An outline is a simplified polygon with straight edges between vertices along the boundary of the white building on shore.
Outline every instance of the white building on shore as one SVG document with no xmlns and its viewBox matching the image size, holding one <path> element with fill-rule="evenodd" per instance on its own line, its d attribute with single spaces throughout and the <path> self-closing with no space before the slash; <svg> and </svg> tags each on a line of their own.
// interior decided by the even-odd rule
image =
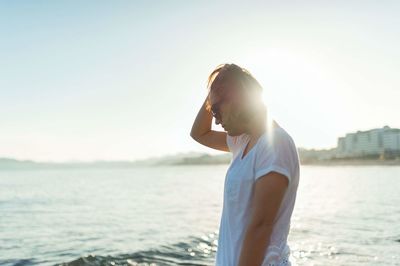
<svg viewBox="0 0 400 266">
<path fill-rule="evenodd" d="M 364 131 L 358 131 L 355 133 L 349 133 L 344 137 L 340 137 L 338 140 L 338 144 L 336 150 L 336 157 L 339 158 L 353 157 L 372 156 L 383 156 L 387 155 L 392 156 L 396 156 L 400 155 L 400 129 L 396 129 L 385 126 L 386 127 Z"/>
</svg>

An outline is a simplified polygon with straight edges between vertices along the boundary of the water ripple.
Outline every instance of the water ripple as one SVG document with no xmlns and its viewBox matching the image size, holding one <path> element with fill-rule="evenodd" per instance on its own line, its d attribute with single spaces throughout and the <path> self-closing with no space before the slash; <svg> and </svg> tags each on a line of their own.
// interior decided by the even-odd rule
<svg viewBox="0 0 400 266">
<path fill-rule="evenodd" d="M 182 265 L 203 266 L 212 265 L 216 250 L 216 239 L 217 235 L 213 234 L 206 236 L 189 238 L 187 242 L 178 242 L 171 245 L 162 245 L 158 248 L 150 249 L 129 254 L 125 254 L 110 256 L 90 254 L 69 262 L 65 262 L 60 264 L 55 264 L 58 266 L 88 266 L 123 265 L 151 266 L 162 265 L 168 266 L 177 265 Z"/>
</svg>

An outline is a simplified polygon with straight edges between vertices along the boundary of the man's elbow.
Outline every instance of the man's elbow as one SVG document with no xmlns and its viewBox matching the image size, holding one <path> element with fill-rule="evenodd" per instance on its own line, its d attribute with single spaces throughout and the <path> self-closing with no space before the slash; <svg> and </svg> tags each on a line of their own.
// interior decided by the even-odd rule
<svg viewBox="0 0 400 266">
<path fill-rule="evenodd" d="M 190 132 L 190 137 L 193 139 L 197 141 L 198 139 L 198 135 L 197 135 L 192 132 Z"/>
<path fill-rule="evenodd" d="M 205 133 L 200 134 L 198 133 L 191 132 L 190 135 L 192 138 L 193 139 L 197 141 L 199 141 L 199 140 Z"/>
</svg>

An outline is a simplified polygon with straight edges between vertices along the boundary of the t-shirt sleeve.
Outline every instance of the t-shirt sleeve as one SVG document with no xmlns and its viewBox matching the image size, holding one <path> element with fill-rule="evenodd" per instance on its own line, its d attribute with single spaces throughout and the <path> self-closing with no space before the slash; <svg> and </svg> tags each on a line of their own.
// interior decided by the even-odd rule
<svg viewBox="0 0 400 266">
<path fill-rule="evenodd" d="M 244 140 L 244 134 L 236 136 L 231 136 L 227 134 L 226 142 L 227 142 L 228 147 L 230 151 L 233 155 L 235 157 L 239 151 Z"/>
<path fill-rule="evenodd" d="M 255 162 L 255 180 L 271 172 L 276 172 L 285 176 L 290 184 L 292 178 L 294 166 L 294 151 L 295 147 L 289 136 L 278 131 L 275 131 L 276 133 L 269 142 L 263 142 L 259 149 L 257 150 L 257 154 Z"/>
</svg>

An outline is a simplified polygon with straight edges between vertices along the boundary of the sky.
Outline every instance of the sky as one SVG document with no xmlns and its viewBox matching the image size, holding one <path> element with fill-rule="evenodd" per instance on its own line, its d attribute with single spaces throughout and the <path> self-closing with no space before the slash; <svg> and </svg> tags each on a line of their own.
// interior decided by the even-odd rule
<svg viewBox="0 0 400 266">
<path fill-rule="evenodd" d="M 263 97 L 271 115 L 292 137 L 298 147 L 324 149 L 336 147 L 337 138 L 351 132 L 387 126 L 400 129 L 400 78 L 400 3 L 396 1 L 246 1 L 74 1 L 0 1 L 0 156 L 24 160 L 52 161 L 133 160 L 190 152 L 224 153 L 201 145 L 190 138 L 190 131 L 196 116 L 207 94 L 207 77 L 216 66 L 223 63 L 235 63 L 249 70 L 264 88 Z M 213 121 L 213 130 L 224 130 Z"/>
</svg>

